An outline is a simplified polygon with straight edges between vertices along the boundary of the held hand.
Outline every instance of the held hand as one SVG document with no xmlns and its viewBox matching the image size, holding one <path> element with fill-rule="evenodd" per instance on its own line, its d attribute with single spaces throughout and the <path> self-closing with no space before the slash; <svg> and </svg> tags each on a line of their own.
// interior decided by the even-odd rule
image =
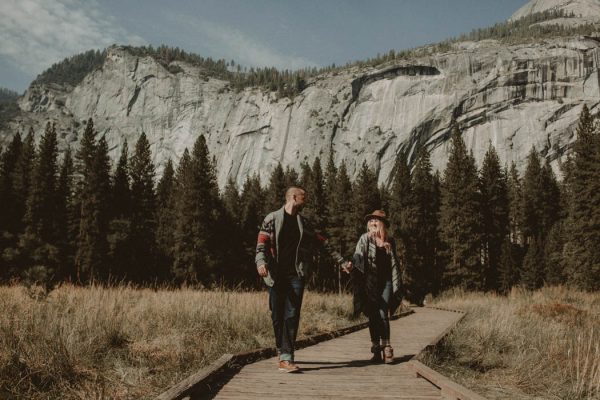
<svg viewBox="0 0 600 400">
<path fill-rule="evenodd" d="M 258 267 L 257 268 L 257 269 L 259 276 L 264 277 L 266 277 L 268 274 L 268 270 L 265 264 L 263 264 Z"/>
<path fill-rule="evenodd" d="M 344 265 L 342 266 L 342 270 L 348 274 L 352 271 L 353 268 L 352 263 L 353 262 L 349 261 Z"/>
</svg>

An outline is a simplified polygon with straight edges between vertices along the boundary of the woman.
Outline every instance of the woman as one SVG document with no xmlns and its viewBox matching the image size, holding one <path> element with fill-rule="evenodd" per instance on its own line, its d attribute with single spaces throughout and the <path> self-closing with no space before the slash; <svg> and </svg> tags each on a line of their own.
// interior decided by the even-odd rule
<svg viewBox="0 0 600 400">
<path fill-rule="evenodd" d="M 396 254 L 396 245 L 394 239 L 388 236 L 387 229 L 389 224 L 384 211 L 376 210 L 365 217 L 367 224 L 367 232 L 359 238 L 353 258 L 344 269 L 348 273 L 354 269 L 355 293 L 355 311 L 364 313 L 369 319 L 369 330 L 372 344 L 371 349 L 373 356 L 371 361 L 389 363 L 393 362 L 393 349 L 390 344 L 390 326 L 389 317 L 399 305 L 401 300 L 401 278 L 398 260 Z"/>
</svg>

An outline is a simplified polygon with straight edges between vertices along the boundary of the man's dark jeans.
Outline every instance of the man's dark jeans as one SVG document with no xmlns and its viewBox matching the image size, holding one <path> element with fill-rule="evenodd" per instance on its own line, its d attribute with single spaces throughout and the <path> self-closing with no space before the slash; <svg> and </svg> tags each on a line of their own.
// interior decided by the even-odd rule
<svg viewBox="0 0 600 400">
<path fill-rule="evenodd" d="M 277 349 L 280 354 L 280 359 L 293 361 L 294 357 L 294 345 L 297 335 L 304 288 L 304 280 L 296 275 L 289 277 L 279 277 L 275 282 L 274 286 L 269 288 L 269 302 Z"/>
</svg>

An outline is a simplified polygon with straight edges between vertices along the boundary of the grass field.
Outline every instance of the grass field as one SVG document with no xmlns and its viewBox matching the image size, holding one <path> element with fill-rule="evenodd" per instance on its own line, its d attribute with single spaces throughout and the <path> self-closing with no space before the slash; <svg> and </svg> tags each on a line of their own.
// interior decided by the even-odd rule
<svg viewBox="0 0 600 400">
<path fill-rule="evenodd" d="M 490 399 L 600 399 L 600 293 L 593 294 L 580 292 L 562 287 L 552 287 L 533 292 L 515 289 L 506 297 L 479 293 L 449 292 L 434 300 L 432 305 L 467 311 L 467 315 L 461 324 L 435 349 L 423 357 L 424 362 L 447 376 Z"/>
<path fill-rule="evenodd" d="M 159 290 L 124 287 L 79 287 L 64 285 L 49 293 L 20 286 L 0 287 L 0 399 L 83 399 L 106 398 L 131 399 L 150 398 L 226 353 L 235 353 L 273 345 L 272 333 L 266 292 L 235 292 L 222 290 L 166 289 Z M 533 292 L 515 289 L 507 296 L 456 291 L 446 293 L 432 302 L 436 306 L 469 311 L 464 320 L 437 348 L 423 356 L 423 361 L 442 373 L 491 399 L 600 399 L 600 294 L 588 294 L 556 286 Z M 351 298 L 347 295 L 330 295 L 306 292 L 301 321 L 301 338 L 357 323 L 351 319 Z"/>
<path fill-rule="evenodd" d="M 129 288 L 78 287 L 66 285 L 47 293 L 35 288 L 29 289 L 22 286 L 0 287 L 0 399 L 83 399 L 106 398 L 131 399 L 150 398 L 226 353 L 235 353 L 274 345 L 266 292 L 231 292 L 223 290 L 200 291 L 191 289 L 161 290 Z M 358 323 L 350 320 L 352 303 L 349 295 L 330 295 L 306 292 L 303 307 L 300 338 Z"/>
</svg>

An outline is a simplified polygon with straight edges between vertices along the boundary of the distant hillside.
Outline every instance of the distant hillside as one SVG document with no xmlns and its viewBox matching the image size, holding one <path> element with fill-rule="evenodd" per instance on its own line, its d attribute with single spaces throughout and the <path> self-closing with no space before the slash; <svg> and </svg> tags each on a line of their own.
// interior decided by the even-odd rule
<svg viewBox="0 0 600 400">
<path fill-rule="evenodd" d="M 12 90 L 6 88 L 0 87 L 0 103 L 10 102 L 14 102 L 18 99 L 19 95 L 18 93 Z"/>
<path fill-rule="evenodd" d="M 4 88 L 0 87 L 0 129 L 3 129 L 8 122 L 18 115 L 19 109 L 17 104 L 17 100 L 19 96 L 17 92 Z"/>
<path fill-rule="evenodd" d="M 90 50 L 83 53 L 72 56 L 52 65 L 52 66 L 40 74 L 31 84 L 53 83 L 62 84 L 68 84 L 74 86 L 81 82 L 85 76 L 103 64 L 106 57 L 106 51 Z"/>
<path fill-rule="evenodd" d="M 393 49 L 386 53 L 365 60 L 350 62 L 342 66 L 332 65 L 320 68 L 310 67 L 293 71 L 287 70 L 279 70 L 273 67 L 255 68 L 249 69 L 238 64 L 234 60 L 228 61 L 222 59 L 216 60 L 183 50 L 177 47 L 171 47 L 164 45 L 155 48 L 151 46 L 121 46 L 133 55 L 141 57 L 152 57 L 170 72 L 175 74 L 184 71 L 176 62 L 184 62 L 201 68 L 205 77 L 212 77 L 229 81 L 233 89 L 240 90 L 247 87 L 260 87 L 278 93 L 279 97 L 293 97 L 305 88 L 307 79 L 324 73 L 354 66 L 368 66 L 375 67 L 391 61 L 405 59 L 427 53 L 432 54 L 449 50 L 452 43 L 493 39 L 510 44 L 531 42 L 544 38 L 578 35 L 591 35 L 598 29 L 594 23 L 566 24 L 544 23 L 560 20 L 580 20 L 579 16 L 565 9 L 547 9 L 539 12 L 525 13 L 519 18 L 496 24 L 490 27 L 477 29 L 470 32 L 433 45 L 398 51 Z M 48 83 L 76 85 L 89 73 L 102 66 L 106 57 L 106 49 L 102 51 L 92 50 L 69 57 L 53 65 L 37 77 L 32 84 L 41 84 Z"/>
<path fill-rule="evenodd" d="M 575 16 L 579 19 L 585 22 L 596 22 L 600 21 L 600 0 L 531 0 L 512 15 L 509 20 L 514 21 L 532 14 L 549 11 L 561 11 Z M 565 21 L 555 21 L 562 24 Z"/>
</svg>

